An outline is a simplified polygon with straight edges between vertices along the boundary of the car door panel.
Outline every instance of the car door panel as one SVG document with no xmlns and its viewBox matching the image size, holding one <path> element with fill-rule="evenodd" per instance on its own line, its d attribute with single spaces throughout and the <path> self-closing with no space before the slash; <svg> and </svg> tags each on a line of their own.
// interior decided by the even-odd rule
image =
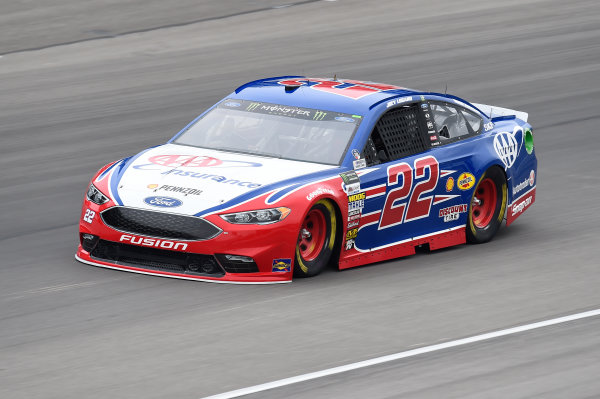
<svg viewBox="0 0 600 399">
<path fill-rule="evenodd" d="M 460 141 L 454 141 L 445 145 L 433 145 L 429 150 L 378 165 L 360 174 L 361 185 L 366 190 L 365 206 L 355 241 L 355 248 L 362 252 L 383 248 L 442 231 L 465 226 L 467 218 L 468 206 L 476 179 L 472 156 L 476 143 L 476 137 Z M 436 126 L 424 102 L 419 108 L 429 136 L 436 136 Z"/>
</svg>

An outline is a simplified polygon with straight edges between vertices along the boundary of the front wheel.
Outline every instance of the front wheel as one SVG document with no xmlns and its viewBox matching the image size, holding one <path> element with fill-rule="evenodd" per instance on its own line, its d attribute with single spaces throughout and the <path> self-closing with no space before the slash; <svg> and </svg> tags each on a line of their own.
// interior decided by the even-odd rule
<svg viewBox="0 0 600 399">
<path fill-rule="evenodd" d="M 336 218 L 335 209 L 329 200 L 320 200 L 310 209 L 301 226 L 297 241 L 294 268 L 294 275 L 300 277 L 311 277 L 320 273 L 328 264 L 334 249 L 336 229 Z"/>
<path fill-rule="evenodd" d="M 471 201 L 468 217 L 467 236 L 468 241 L 472 243 L 483 243 L 491 240 L 495 235 L 500 227 L 505 213 L 507 198 L 507 184 L 505 176 L 502 170 L 498 167 L 492 167 L 483 174 L 474 190 Z"/>
</svg>

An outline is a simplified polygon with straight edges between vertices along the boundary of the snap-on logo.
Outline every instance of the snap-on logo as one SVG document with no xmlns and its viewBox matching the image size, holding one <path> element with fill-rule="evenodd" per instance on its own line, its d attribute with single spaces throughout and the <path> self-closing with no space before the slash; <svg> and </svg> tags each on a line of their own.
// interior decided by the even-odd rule
<svg viewBox="0 0 600 399">
<path fill-rule="evenodd" d="M 533 201 L 533 197 L 534 196 L 530 195 L 525 198 L 517 203 L 513 204 L 512 209 L 512 216 L 514 216 L 521 213 L 531 205 Z"/>
<path fill-rule="evenodd" d="M 148 205 L 157 207 L 168 208 L 177 207 L 182 205 L 182 201 L 174 198 L 162 196 L 151 196 L 153 197 L 148 197 L 144 199 L 144 203 L 148 204 Z"/>
</svg>

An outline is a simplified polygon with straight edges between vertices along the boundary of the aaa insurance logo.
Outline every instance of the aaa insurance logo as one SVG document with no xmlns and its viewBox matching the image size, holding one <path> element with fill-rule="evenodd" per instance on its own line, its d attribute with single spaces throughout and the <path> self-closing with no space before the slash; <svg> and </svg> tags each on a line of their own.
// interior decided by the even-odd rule
<svg viewBox="0 0 600 399">
<path fill-rule="evenodd" d="M 495 150 L 507 169 L 511 168 L 515 162 L 519 154 L 523 139 L 523 129 L 518 126 L 514 128 L 512 133 L 508 132 L 503 132 L 497 133 L 494 137 L 493 145 Z"/>
<path fill-rule="evenodd" d="M 262 163 L 255 162 L 231 160 L 223 160 L 216 158 L 207 156 L 185 155 L 157 155 L 149 158 L 148 161 L 154 164 L 171 168 L 184 167 L 196 168 L 211 167 L 221 168 L 236 167 L 261 167 Z"/>
</svg>

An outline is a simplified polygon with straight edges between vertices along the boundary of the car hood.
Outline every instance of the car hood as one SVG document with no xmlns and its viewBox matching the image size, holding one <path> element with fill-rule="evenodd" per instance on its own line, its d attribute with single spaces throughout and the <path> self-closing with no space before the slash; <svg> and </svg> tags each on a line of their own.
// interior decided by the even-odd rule
<svg viewBox="0 0 600 399">
<path fill-rule="evenodd" d="M 328 165 L 279 159 L 199 148 L 173 144 L 166 144 L 145 151 L 130 159 L 120 177 L 112 186 L 112 194 L 118 196 L 118 202 L 125 206 L 180 214 L 193 215 L 258 189 L 263 186 L 299 176 L 333 168 Z"/>
</svg>

